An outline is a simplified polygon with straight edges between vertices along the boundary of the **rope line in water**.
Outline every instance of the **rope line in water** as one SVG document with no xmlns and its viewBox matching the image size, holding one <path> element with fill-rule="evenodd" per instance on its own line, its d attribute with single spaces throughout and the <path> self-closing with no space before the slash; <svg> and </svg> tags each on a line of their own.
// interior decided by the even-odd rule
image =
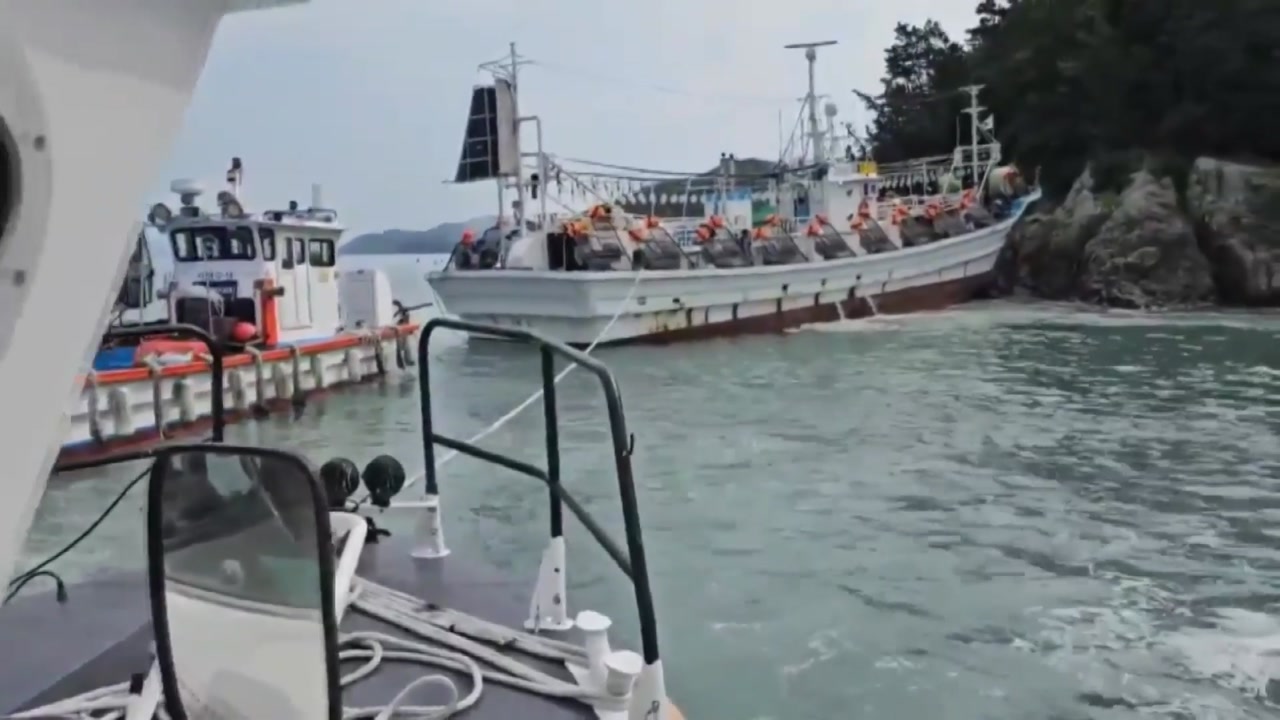
<svg viewBox="0 0 1280 720">
<path fill-rule="evenodd" d="M 544 396 L 544 389 L 540 388 L 511 410 L 466 441 L 473 445 L 500 429 L 526 409 Z M 645 270 L 642 268 L 635 271 L 635 278 L 627 294 L 621 302 L 605 326 L 583 352 L 589 355 L 607 335 L 620 318 L 636 293 Z M 450 450 L 436 462 L 435 467 L 437 471 L 460 454 L 457 450 Z M 426 468 L 408 478 L 401 491 L 426 478 Z M 577 365 L 570 364 L 555 376 L 552 385 L 558 385 Z M 447 310 L 432 288 L 436 308 Z M 368 494 L 359 502 L 363 502 L 368 499 Z"/>
</svg>

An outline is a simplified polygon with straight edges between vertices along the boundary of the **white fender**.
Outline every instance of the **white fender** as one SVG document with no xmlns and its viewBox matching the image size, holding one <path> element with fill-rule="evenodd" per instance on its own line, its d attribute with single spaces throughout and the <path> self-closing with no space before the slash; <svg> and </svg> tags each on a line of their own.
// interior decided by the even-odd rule
<svg viewBox="0 0 1280 720">
<path fill-rule="evenodd" d="M 124 387 L 113 387 L 108 392 L 107 397 L 108 413 L 111 419 L 113 428 L 112 435 L 118 437 L 127 437 L 133 435 L 135 431 L 128 392 Z"/>
<path fill-rule="evenodd" d="M 248 396 L 242 371 L 238 368 L 234 368 L 226 372 L 225 378 L 226 382 L 226 389 L 230 396 L 232 409 L 239 412 L 243 412 L 247 410 L 248 406 Z"/>
<path fill-rule="evenodd" d="M 172 388 L 172 399 L 178 411 L 178 418 L 181 423 L 190 423 L 196 419 L 196 411 L 193 391 L 191 381 L 185 378 L 174 381 Z"/>
<path fill-rule="evenodd" d="M 275 399 L 289 399 L 291 395 L 291 391 L 290 380 L 288 372 L 280 363 L 276 363 L 271 366 L 272 381 Z"/>
<path fill-rule="evenodd" d="M 319 390 L 324 389 L 326 384 L 324 356 L 317 354 L 310 357 L 310 370 L 313 380 L 312 385 L 314 389 Z"/>
<path fill-rule="evenodd" d="M 347 373 L 347 379 L 351 382 L 359 382 L 363 379 L 362 360 L 358 348 L 350 348 L 345 351 L 344 357 Z"/>
</svg>

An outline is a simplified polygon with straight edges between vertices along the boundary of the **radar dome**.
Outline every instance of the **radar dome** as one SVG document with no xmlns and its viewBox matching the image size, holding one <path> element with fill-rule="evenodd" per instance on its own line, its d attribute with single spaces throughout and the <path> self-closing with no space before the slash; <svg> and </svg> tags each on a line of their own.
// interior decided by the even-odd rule
<svg viewBox="0 0 1280 720">
<path fill-rule="evenodd" d="M 198 196 L 203 193 L 204 189 L 198 181 L 187 178 L 173 180 L 170 184 L 170 191 L 178 195 L 184 195 Z"/>
<path fill-rule="evenodd" d="M 824 111 L 825 115 L 829 118 L 835 117 L 838 113 L 838 108 L 834 102 L 827 102 L 824 107 Z"/>
</svg>

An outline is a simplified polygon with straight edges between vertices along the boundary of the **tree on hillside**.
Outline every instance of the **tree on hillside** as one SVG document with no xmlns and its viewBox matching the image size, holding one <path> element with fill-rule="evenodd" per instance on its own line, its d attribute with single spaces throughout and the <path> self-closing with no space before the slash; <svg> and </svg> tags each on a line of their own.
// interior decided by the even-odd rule
<svg viewBox="0 0 1280 720">
<path fill-rule="evenodd" d="M 983 101 L 994 114 L 1006 155 L 1026 168 L 1043 167 L 1047 190 L 1061 192 L 1087 161 L 1148 154 L 1187 162 L 1199 153 L 1280 160 L 1280 134 L 1271 129 L 1280 113 L 1280 2 L 1273 0 L 1032 0 L 981 0 L 977 6 L 978 24 L 968 32 L 968 48 L 952 43 L 934 22 L 920 27 L 900 25 L 887 52 L 883 95 L 867 99 L 875 117 L 868 135 L 878 157 L 886 160 L 945 152 L 953 143 L 954 117 L 964 100 L 946 94 L 969 81 L 985 85 Z"/>
<path fill-rule="evenodd" d="M 886 51 L 886 71 L 879 96 L 857 93 L 876 116 L 867 137 L 878 161 L 890 162 L 949 151 L 956 137 L 955 119 L 964 102 L 957 94 L 957 89 L 967 81 L 968 72 L 964 48 L 950 39 L 938 23 L 929 20 L 922 27 L 899 22 L 895 29 L 894 41 Z"/>
</svg>

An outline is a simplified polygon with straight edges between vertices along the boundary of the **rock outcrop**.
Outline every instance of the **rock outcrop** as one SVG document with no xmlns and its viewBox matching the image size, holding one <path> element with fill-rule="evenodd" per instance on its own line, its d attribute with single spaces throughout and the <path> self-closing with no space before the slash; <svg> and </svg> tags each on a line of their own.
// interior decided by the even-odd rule
<svg viewBox="0 0 1280 720">
<path fill-rule="evenodd" d="M 1128 308 L 1187 307 L 1220 301 L 1235 304 L 1280 305 L 1280 170 L 1204 158 L 1194 162 L 1181 195 L 1173 178 L 1159 177 L 1145 169 L 1135 172 L 1119 194 L 1096 191 L 1093 175 L 1087 168 L 1059 205 L 1035 208 L 1012 229 L 997 265 L 997 294 L 1027 294 L 1053 300 L 1078 300 Z"/>
<path fill-rule="evenodd" d="M 1280 306 L 1280 169 L 1261 167 L 1201 157 L 1193 166 L 1188 180 L 1187 207 L 1200 238 L 1202 248 L 1212 266 L 1217 288 L 1222 299 L 1231 304 Z"/>
</svg>

